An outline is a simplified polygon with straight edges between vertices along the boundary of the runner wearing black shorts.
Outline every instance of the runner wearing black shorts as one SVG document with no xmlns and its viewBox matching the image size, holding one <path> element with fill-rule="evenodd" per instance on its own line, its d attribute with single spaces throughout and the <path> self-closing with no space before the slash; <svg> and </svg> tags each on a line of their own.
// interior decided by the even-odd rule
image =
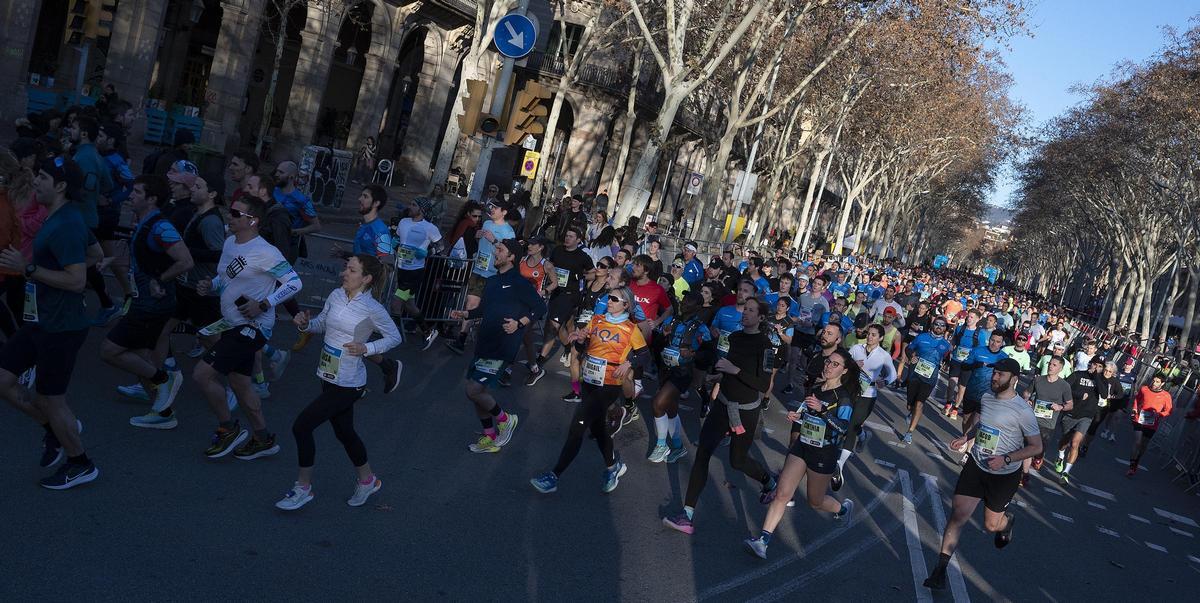
<svg viewBox="0 0 1200 603">
<path fill-rule="evenodd" d="M 711 333 L 698 315 L 703 300 L 698 292 L 688 292 L 680 303 L 680 315 L 669 317 L 662 327 L 661 340 L 665 343 L 657 355 L 660 365 L 661 384 L 652 401 L 656 440 L 647 460 L 657 463 L 673 463 L 687 454 L 682 439 L 683 430 L 678 414 L 680 392 L 687 391 L 691 384 L 694 360 L 704 343 L 712 340 Z"/>
<path fill-rule="evenodd" d="M 578 313 L 583 300 L 582 290 L 585 278 L 589 276 L 594 266 L 590 256 L 580 246 L 584 235 L 576 226 L 568 226 L 564 232 L 563 245 L 553 249 L 547 258 L 554 267 L 554 274 L 548 276 L 547 289 L 551 291 L 544 330 L 545 338 L 537 359 L 539 367 L 544 366 L 556 343 L 564 343 L 564 356 L 570 352 L 565 343 L 568 333 L 567 327 Z"/>
</svg>

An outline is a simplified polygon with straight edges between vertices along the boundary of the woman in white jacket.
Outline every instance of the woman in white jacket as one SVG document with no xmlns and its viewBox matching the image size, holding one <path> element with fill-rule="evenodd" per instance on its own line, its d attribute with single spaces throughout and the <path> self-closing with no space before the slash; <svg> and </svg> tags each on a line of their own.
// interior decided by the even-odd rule
<svg viewBox="0 0 1200 603">
<path fill-rule="evenodd" d="M 852 346 L 849 351 L 851 356 L 859 365 L 859 395 L 855 401 L 849 429 L 845 437 L 835 473 L 831 481 L 833 490 L 838 491 L 843 483 L 842 468 L 853 452 L 860 436 L 863 432 L 863 424 L 873 411 L 878 395 L 878 388 L 885 387 L 897 379 L 892 357 L 880 345 L 884 335 L 884 327 L 877 323 L 869 324 L 865 342 Z"/>
<path fill-rule="evenodd" d="M 306 310 L 294 316 L 294 322 L 302 333 L 326 333 L 316 374 L 323 381 L 320 394 L 296 417 L 292 430 L 298 446 L 299 474 L 293 487 L 275 506 L 283 510 L 296 510 L 313 499 L 311 480 L 315 456 L 314 430 L 322 423 L 329 421 L 356 469 L 358 478 L 353 496 L 346 502 L 351 506 L 360 506 L 383 485 L 368 465 L 366 450 L 353 425 L 353 405 L 362 397 L 367 378 L 363 357 L 384 353 L 402 342 L 400 334 L 384 306 L 372 296 L 372 290 L 385 286 L 385 268 L 379 260 L 370 255 L 360 254 L 349 258 L 342 273 L 342 286 L 330 293 L 320 314 L 311 318 Z M 367 341 L 374 332 L 381 333 L 382 339 Z"/>
</svg>

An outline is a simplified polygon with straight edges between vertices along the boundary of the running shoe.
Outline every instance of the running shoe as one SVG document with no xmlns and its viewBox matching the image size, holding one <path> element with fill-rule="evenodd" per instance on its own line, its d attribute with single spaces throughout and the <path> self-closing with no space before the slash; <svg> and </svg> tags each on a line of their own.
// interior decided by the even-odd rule
<svg viewBox="0 0 1200 603">
<path fill-rule="evenodd" d="M 1137 468 L 1137 464 L 1131 464 L 1126 473 L 1126 478 L 1132 478 L 1136 474 Z"/>
<path fill-rule="evenodd" d="M 290 352 L 278 349 L 275 352 L 268 362 L 269 381 L 276 381 L 282 377 L 291 358 Z"/>
<path fill-rule="evenodd" d="M 206 351 L 206 349 L 203 345 L 198 339 L 193 348 L 186 353 L 191 358 L 198 358 L 203 355 Z"/>
<path fill-rule="evenodd" d="M 399 384 L 403 368 L 403 364 L 400 360 L 384 358 L 381 364 L 381 369 L 383 373 L 384 383 L 384 388 L 383 393 L 388 394 L 396 390 Z"/>
<path fill-rule="evenodd" d="M 903 439 L 904 443 L 908 444 L 912 444 L 913 442 L 913 438 L 911 432 L 906 432 L 903 437 Z"/>
<path fill-rule="evenodd" d="M 767 505 L 771 503 L 775 498 L 777 490 L 778 484 L 777 476 L 773 474 L 768 473 L 768 482 L 761 487 L 759 500 L 760 504 Z"/>
<path fill-rule="evenodd" d="M 1115 442 L 1116 440 L 1116 436 L 1114 431 L 1109 431 L 1107 439 L 1111 442 Z"/>
<path fill-rule="evenodd" d="M 41 468 L 47 468 L 59 462 L 64 457 L 64 453 L 61 444 L 56 436 L 51 432 L 46 432 L 43 438 L 43 452 L 39 464 Z M 82 423 L 77 418 L 77 431 L 81 434 L 83 430 Z"/>
<path fill-rule="evenodd" d="M 628 413 L 623 405 L 617 405 L 615 411 L 610 407 L 607 417 L 607 426 L 610 436 L 615 436 L 626 423 L 625 418 Z"/>
<path fill-rule="evenodd" d="M 1100 439 L 1106 440 L 1109 439 L 1110 434 L 1110 430 L 1104 429 L 1099 435 Z"/>
<path fill-rule="evenodd" d="M 1024 473 L 1020 481 L 1019 487 L 1023 488 L 1027 488 L 1030 480 L 1029 473 Z"/>
<path fill-rule="evenodd" d="M 183 384 L 184 379 L 181 371 L 176 370 L 167 372 L 168 379 L 165 383 L 157 387 L 154 403 L 152 406 L 152 411 L 156 412 L 162 412 L 171 406 Z"/>
<path fill-rule="evenodd" d="M 289 511 L 296 510 L 313 500 L 312 488 L 302 488 L 299 483 L 295 483 L 293 487 L 288 491 L 282 499 L 274 504 L 279 509 Z"/>
<path fill-rule="evenodd" d="M 270 398 L 271 394 L 269 388 L 269 382 L 265 381 L 260 383 L 256 382 L 252 384 L 257 394 L 261 400 L 265 400 Z"/>
<path fill-rule="evenodd" d="M 959 410 L 956 408 L 952 408 L 950 412 L 949 417 L 952 419 L 957 419 L 959 416 Z"/>
<path fill-rule="evenodd" d="M 1002 549 L 1011 543 L 1013 529 L 1015 522 L 1015 515 L 1011 513 L 1005 513 L 1008 520 L 1006 528 L 996 533 L 994 541 L 995 547 L 998 549 Z"/>
<path fill-rule="evenodd" d="M 854 506 L 854 500 L 847 498 L 842 501 L 841 506 L 838 512 L 834 513 L 834 518 L 840 520 L 849 517 L 853 510 Z"/>
<path fill-rule="evenodd" d="M 311 333 L 301 331 L 297 340 L 290 349 L 294 352 L 299 351 L 306 347 L 312 337 Z"/>
<path fill-rule="evenodd" d="M 1064 472 L 1059 475 L 1060 483 L 1065 486 L 1070 484 L 1070 479 L 1069 474 Z"/>
<path fill-rule="evenodd" d="M 928 578 L 924 580 L 923 585 L 927 588 L 933 590 L 944 590 L 946 586 L 947 573 L 945 568 L 939 567 L 935 567 L 935 568 Z"/>
<path fill-rule="evenodd" d="M 165 430 L 173 429 L 178 426 L 178 420 L 174 414 L 166 417 L 162 416 L 159 412 L 152 411 L 144 415 L 132 417 L 129 421 L 130 425 L 143 428 Z"/>
<path fill-rule="evenodd" d="M 251 438 L 234 451 L 234 456 L 241 460 L 251 460 L 276 454 L 281 450 L 276 441 L 276 436 L 273 434 L 268 436 L 264 441 L 257 438 Z"/>
<path fill-rule="evenodd" d="M 559 360 L 562 365 L 566 368 L 570 368 L 570 349 L 564 349 L 560 356 Z"/>
<path fill-rule="evenodd" d="M 635 404 L 630 403 L 625 405 L 626 415 L 622 421 L 623 424 L 628 424 L 640 419 L 640 412 Z"/>
<path fill-rule="evenodd" d="M 65 463 L 52 475 L 41 480 L 40 483 L 42 487 L 54 490 L 64 490 L 93 481 L 98 477 L 98 468 L 90 461 L 84 464 Z"/>
<path fill-rule="evenodd" d="M 646 459 L 653 463 L 661 463 L 665 461 L 670 453 L 671 449 L 665 445 L 656 445 Z"/>
<path fill-rule="evenodd" d="M 497 446 L 502 447 L 509 443 L 518 425 L 519 417 L 513 413 L 507 413 L 507 420 L 496 424 L 498 434 L 495 443 Z"/>
<path fill-rule="evenodd" d="M 425 344 L 422 349 L 422 351 L 428 350 L 433 344 L 439 336 L 439 332 L 436 328 L 431 330 L 429 334 L 424 338 Z"/>
<path fill-rule="evenodd" d="M 248 431 L 241 428 L 236 420 L 233 429 L 227 429 L 219 427 L 215 430 L 212 438 L 210 447 L 204 451 L 205 456 L 212 459 L 224 457 L 245 441 L 250 435 Z"/>
<path fill-rule="evenodd" d="M 506 367 L 504 371 L 500 374 L 499 378 L 499 382 L 500 386 L 505 387 L 510 387 L 512 383 L 512 370 L 511 365 L 510 367 Z"/>
<path fill-rule="evenodd" d="M 686 456 L 688 453 L 687 449 L 683 447 L 671 448 L 666 460 L 667 464 L 674 464 L 680 459 Z"/>
<path fill-rule="evenodd" d="M 943 409 L 943 413 L 945 416 L 949 416 L 953 405 L 948 403 L 944 405 Z"/>
<path fill-rule="evenodd" d="M 1031 468 L 1036 471 L 1041 469 L 1044 461 L 1044 457 L 1039 456 L 1032 458 L 1031 464 Z"/>
<path fill-rule="evenodd" d="M 619 478 L 625 474 L 627 470 L 627 466 L 617 457 L 614 468 L 606 468 L 604 474 L 604 481 L 602 489 L 604 493 L 610 493 L 615 490 L 619 483 Z"/>
<path fill-rule="evenodd" d="M 860 435 L 856 442 L 855 450 L 858 452 L 862 450 L 874 435 L 872 430 L 864 427 L 862 430 Z"/>
<path fill-rule="evenodd" d="M 482 435 L 476 442 L 469 445 L 469 450 L 474 453 L 498 453 L 500 448 L 492 438 L 486 435 Z"/>
<path fill-rule="evenodd" d="M 32 388 L 36 381 L 36 366 L 28 369 L 22 373 L 18 379 L 18 384 L 27 388 Z"/>
<path fill-rule="evenodd" d="M 100 310 L 92 324 L 97 327 L 107 325 L 112 319 L 121 314 L 121 307 L 114 304 L 114 305 Z"/>
<path fill-rule="evenodd" d="M 354 493 L 347 501 L 348 506 L 359 507 L 363 505 L 371 495 L 380 490 L 382 486 L 382 482 L 379 478 L 375 477 L 371 483 L 365 484 L 356 481 L 356 485 Z"/>
<path fill-rule="evenodd" d="M 534 365 L 531 371 L 527 377 L 525 384 L 527 387 L 535 385 L 545 375 L 545 371 L 538 368 Z"/>
<path fill-rule="evenodd" d="M 1055 463 L 1055 472 L 1060 474 L 1063 473 L 1065 466 L 1065 460 L 1061 458 Z"/>
<path fill-rule="evenodd" d="M 763 541 L 761 537 L 750 539 L 743 540 L 749 552 L 762 559 L 766 559 L 768 545 Z"/>
<path fill-rule="evenodd" d="M 569 403 L 578 403 L 582 401 L 581 394 L 573 391 L 571 391 L 561 397 L 563 401 Z"/>
<path fill-rule="evenodd" d="M 125 385 L 117 386 L 116 389 L 118 394 L 133 399 L 143 401 L 149 401 L 150 399 L 143 386 L 139 382 L 131 385 Z"/>
<path fill-rule="evenodd" d="M 531 485 L 541 493 L 545 494 L 554 493 L 557 489 L 558 476 L 552 472 L 547 472 L 530 480 Z"/>
<path fill-rule="evenodd" d="M 840 464 L 836 464 L 834 473 L 831 478 L 831 489 L 836 492 L 840 490 L 844 482 L 843 477 L 842 468 Z"/>
<path fill-rule="evenodd" d="M 634 379 L 633 383 L 634 387 L 634 393 L 633 398 L 635 399 L 639 398 L 644 390 L 643 384 L 641 379 Z"/>
<path fill-rule="evenodd" d="M 465 346 L 454 339 L 447 339 L 444 343 L 446 347 L 454 353 L 458 355 L 462 355 L 465 350 Z"/>
<path fill-rule="evenodd" d="M 662 521 L 665 526 L 685 534 L 691 535 L 694 534 L 694 527 L 692 521 L 687 516 L 684 511 L 678 514 L 670 517 L 664 517 Z"/>
</svg>

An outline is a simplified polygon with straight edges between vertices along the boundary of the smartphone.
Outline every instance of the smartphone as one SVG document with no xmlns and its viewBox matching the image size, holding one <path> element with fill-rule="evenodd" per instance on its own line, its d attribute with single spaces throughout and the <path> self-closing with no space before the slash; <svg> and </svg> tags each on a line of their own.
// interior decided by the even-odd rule
<svg viewBox="0 0 1200 603">
<path fill-rule="evenodd" d="M 243 305 L 249 301 L 245 296 L 239 296 L 235 301 L 236 306 L 240 306 Z"/>
</svg>

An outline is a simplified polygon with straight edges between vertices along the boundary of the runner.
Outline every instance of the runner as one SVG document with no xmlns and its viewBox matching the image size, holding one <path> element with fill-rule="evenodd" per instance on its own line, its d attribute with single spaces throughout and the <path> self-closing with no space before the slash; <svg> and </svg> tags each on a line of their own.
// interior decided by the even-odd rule
<svg viewBox="0 0 1200 603">
<path fill-rule="evenodd" d="M 1089 445 L 1099 429 L 1103 427 L 1100 438 L 1115 442 L 1115 434 L 1110 428 L 1112 418 L 1124 409 L 1129 400 L 1128 392 L 1118 377 L 1118 368 L 1116 363 L 1112 361 L 1106 361 L 1104 367 L 1104 371 L 1098 379 L 1098 388 L 1100 392 L 1098 403 L 1100 410 L 1098 417 L 1094 420 L 1089 428 L 1084 444 L 1080 450 L 1080 456 L 1085 456 L 1088 450 Z"/>
<path fill-rule="evenodd" d="M 594 280 L 596 273 L 592 271 L 595 265 L 587 252 L 580 247 L 583 239 L 583 232 L 576 226 L 567 226 L 563 236 L 563 244 L 555 248 L 550 254 L 549 259 L 554 268 L 554 275 L 548 307 L 547 320 L 544 329 L 544 341 L 536 363 L 540 371 L 558 341 L 564 344 L 563 357 L 569 358 L 572 349 L 564 343 L 570 331 L 566 328 L 573 315 L 577 314 L 581 307 L 590 311 L 595 302 L 585 303 L 581 300 L 581 282 L 587 276 Z M 607 269 L 605 268 L 598 281 L 602 285 L 606 279 Z"/>
<path fill-rule="evenodd" d="M 973 349 L 961 366 L 962 374 L 966 376 L 964 384 L 961 379 L 957 395 L 956 408 L 961 407 L 964 434 L 973 427 L 978 415 L 980 402 L 990 386 L 992 368 L 995 363 L 1006 357 L 1002 351 L 1006 343 L 1003 334 L 998 331 L 988 334 L 987 344 Z M 952 412 L 951 417 L 954 418 L 958 413 Z"/>
<path fill-rule="evenodd" d="M 1099 411 L 1100 388 L 1098 383 L 1102 377 L 1104 362 L 1102 358 L 1090 357 L 1088 371 L 1076 371 L 1066 380 L 1071 387 L 1072 405 L 1066 411 L 1062 419 L 1063 432 L 1058 444 L 1058 461 L 1055 468 L 1063 484 L 1069 484 L 1069 474 L 1079 455 L 1080 447 L 1087 432 Z"/>
<path fill-rule="evenodd" d="M 1004 358 L 997 363 L 991 375 L 990 392 L 982 397 L 980 419 L 973 429 L 951 442 L 949 447 L 957 449 L 974 439 L 969 459 L 960 474 L 955 490 L 952 513 L 943 533 L 938 562 L 924 583 L 925 588 L 942 591 L 946 585 L 947 567 L 958 546 L 960 534 L 982 499 L 985 506 L 983 527 L 995 534 L 994 543 L 998 549 L 1011 544 L 1015 515 L 1005 511 L 1019 487 L 1021 461 L 1041 452 L 1042 445 L 1033 411 L 1015 392 L 1021 366 L 1014 359 Z"/>
<path fill-rule="evenodd" d="M 1047 363 L 1047 375 L 1037 375 L 1023 396 L 1033 409 L 1043 443 L 1043 448 L 1048 448 L 1050 443 L 1054 441 L 1054 434 L 1057 429 L 1061 413 L 1072 406 L 1072 393 L 1070 384 L 1060 377 L 1060 373 L 1066 362 L 1061 356 L 1052 356 Z M 1023 470 L 1022 485 L 1027 485 L 1029 470 L 1040 471 L 1044 455 L 1038 454 L 1023 462 Z"/>
<path fill-rule="evenodd" d="M 747 280 L 743 280 L 738 283 L 734 304 L 724 306 L 719 309 L 713 319 L 710 327 L 717 339 L 716 352 L 718 358 L 726 357 L 730 349 L 730 335 L 743 329 L 744 322 L 742 316 L 748 301 L 754 298 L 755 289 L 753 283 Z M 702 400 L 701 419 L 705 418 L 710 407 L 709 400 L 715 398 L 715 392 L 714 397 L 704 396 Z"/>
<path fill-rule="evenodd" d="M 726 434 L 730 435 L 730 466 L 761 484 L 759 500 L 762 504 L 771 503 L 777 487 L 777 479 L 748 454 L 761 416 L 760 403 L 769 381 L 768 355 L 772 353 L 771 343 L 761 329 L 769 310 L 764 300 L 748 299 L 740 316 L 742 329 L 728 335 L 729 349 L 725 356 L 716 361 L 715 368 L 721 375 L 717 397 L 721 404 L 717 411 L 709 413 L 703 421 L 696 451 L 696 460 L 691 469 L 682 512 L 662 519 L 665 526 L 692 535 L 694 511 L 700 495 L 707 483 L 711 457 L 719 447 Z M 752 283 L 742 281 L 739 290 L 753 287 Z"/>
<path fill-rule="evenodd" d="M 655 446 L 647 458 L 652 462 L 659 463 L 663 462 L 674 463 L 687 454 L 682 442 L 683 428 L 678 415 L 680 392 L 689 391 L 692 381 L 696 356 L 700 354 L 704 343 L 712 340 L 711 333 L 699 315 L 702 301 L 699 293 L 689 293 L 680 301 L 680 315 L 669 317 L 663 327 L 665 344 L 660 354 L 660 386 L 652 401 L 656 439 Z"/>
<path fill-rule="evenodd" d="M 515 269 L 515 261 L 524 254 L 521 245 L 514 239 L 502 239 L 488 250 L 488 264 L 497 273 L 484 281 L 479 304 L 468 310 L 455 310 L 450 313 L 451 318 L 462 320 L 481 319 L 474 357 L 467 371 L 465 392 L 468 399 L 474 404 L 477 416 L 483 427 L 483 434 L 468 447 L 473 453 L 496 453 L 509 442 L 518 423 L 518 415 L 504 411 L 488 391 L 489 386 L 495 386 L 506 365 L 515 359 L 523 339 L 522 329 L 544 316 L 546 309 L 545 303 L 530 283 Z"/>
<path fill-rule="evenodd" d="M 920 422 L 925 403 L 934 392 L 939 378 L 941 365 L 953 346 L 946 337 L 947 325 L 945 319 L 940 316 L 932 320 L 930 332 L 920 332 L 906 348 L 905 358 L 911 358 L 914 364 L 907 381 L 908 426 L 902 440 L 909 445 L 913 442 L 912 433 Z"/>
<path fill-rule="evenodd" d="M 956 402 L 962 364 L 976 347 L 987 343 L 987 337 L 981 337 L 977 330 L 980 314 L 978 310 L 972 309 L 966 314 L 966 322 L 958 326 L 951 341 L 955 346 L 949 364 L 947 393 L 943 410 L 943 414 L 952 418 L 957 418 Z"/>
<path fill-rule="evenodd" d="M 880 346 L 884 333 L 883 326 L 874 323 L 867 326 L 866 341 L 850 348 L 849 353 L 859 367 L 858 377 L 859 393 L 854 403 L 854 410 L 847 433 L 845 437 L 832 479 L 833 491 L 839 491 L 843 483 L 843 466 L 858 447 L 860 435 L 864 446 L 872 435 L 871 430 L 863 430 L 863 424 L 870 416 L 875 406 L 878 394 L 877 387 L 884 387 L 896 379 L 896 375 L 891 356 Z"/>
<path fill-rule="evenodd" d="M 843 519 L 851 513 L 854 503 L 848 498 L 839 502 L 828 494 L 830 481 L 837 462 L 838 445 L 848 431 L 855 393 L 850 390 L 858 383 L 858 365 L 845 351 L 835 350 L 824 360 L 821 383 L 805 400 L 801 411 L 788 412 L 788 420 L 801 427 L 800 439 L 791 444 L 782 470 L 776 495 L 771 502 L 759 537 L 745 540 L 745 544 L 753 554 L 764 559 L 773 533 L 780 522 L 802 479 L 806 479 L 806 499 L 811 508 L 833 514 L 835 519 Z"/>
<path fill-rule="evenodd" d="M 609 289 L 607 284 L 609 271 L 612 267 L 611 258 L 602 258 L 600 262 L 587 271 L 583 290 L 576 308 L 572 312 L 572 322 L 576 330 L 583 329 L 589 324 L 602 297 L 606 297 Z M 581 356 L 587 349 L 582 341 L 565 345 L 563 353 L 570 371 L 571 390 L 561 398 L 568 403 L 577 403 L 581 401 Z"/>
<path fill-rule="evenodd" d="M 1006 356 L 1015 359 L 1021 367 L 1023 373 L 1029 373 L 1032 368 L 1032 359 L 1027 349 L 1028 341 L 1028 336 L 1023 334 L 1018 334 L 1015 339 L 1013 344 L 1002 349 L 1002 351 Z"/>
<path fill-rule="evenodd" d="M 548 241 L 542 237 L 531 237 L 527 243 L 527 254 L 519 261 L 518 266 L 522 276 L 533 285 L 538 294 L 544 298 L 556 288 L 557 280 L 549 275 L 556 275 L 555 265 L 545 257 Z M 537 363 L 541 350 L 534 345 L 534 328 L 524 330 L 523 345 L 526 355 L 526 366 L 529 371 L 525 386 L 532 386 L 546 374 Z M 511 381 L 512 368 L 511 363 L 500 378 L 500 384 L 507 387 Z"/>
<path fill-rule="evenodd" d="M 137 224 L 130 244 L 134 285 L 130 309 L 108 334 L 100 349 L 100 356 L 108 364 L 138 377 L 142 390 L 154 398 L 150 413 L 129 419 L 132 426 L 159 429 L 171 429 L 179 425 L 171 407 L 183 381 L 182 371 L 159 368 L 164 359 L 155 353 L 159 338 L 175 307 L 175 280 L 193 267 L 193 260 L 179 233 L 158 209 L 169 199 L 169 188 L 164 177 L 143 175 L 135 179 L 129 201 Z"/>
<path fill-rule="evenodd" d="M 395 239 L 390 244 L 396 244 L 396 259 L 395 288 L 393 305 L 401 314 L 411 316 L 422 334 L 425 344 L 421 350 L 428 350 L 439 335 L 438 330 L 429 326 L 425 321 L 422 309 L 415 303 L 415 297 L 424 279 L 426 259 L 431 252 L 436 253 L 438 245 L 442 238 L 437 226 L 424 219 L 422 207 L 415 200 L 409 203 L 407 217 L 400 220 L 395 229 Z M 398 370 L 396 370 L 397 379 L 388 382 L 389 387 L 384 393 L 394 390 L 393 382 L 398 385 Z M 393 373 L 385 369 L 385 377 L 391 377 Z M 370 184 L 368 188 L 379 186 Z"/>
<path fill-rule="evenodd" d="M 205 454 L 209 458 L 220 458 L 232 451 L 238 459 L 250 460 L 275 454 L 280 451 L 275 436 L 268 431 L 259 396 L 251 381 L 256 354 L 270 337 L 275 319 L 275 307 L 299 292 L 303 286 L 300 278 L 279 251 L 260 237 L 257 228 L 266 207 L 257 199 L 245 195 L 231 206 L 229 228 L 232 236 L 225 240 L 215 278 L 197 283 L 197 292 L 201 295 L 216 295 L 220 297 L 221 319 L 201 329 L 201 334 L 219 334 L 220 338 L 195 367 L 193 377 L 217 418 L 219 425 Z M 218 374 L 226 377 L 253 430 L 253 434 L 241 428 L 239 422 L 232 418 L 225 389 L 218 380 Z"/>
<path fill-rule="evenodd" d="M 1170 415 L 1173 409 L 1172 395 L 1164 389 L 1167 381 L 1165 375 L 1158 373 L 1153 376 L 1149 385 L 1142 386 L 1135 397 L 1131 416 L 1134 433 L 1132 455 L 1126 477 L 1133 477 L 1139 466 L 1139 461 L 1150 441 L 1154 436 L 1163 419 Z"/>
<path fill-rule="evenodd" d="M 905 328 L 902 343 L 907 349 L 920 334 L 929 331 L 934 317 L 930 312 L 929 302 L 921 301 L 916 304 L 915 309 L 908 313 L 905 323 Z M 905 374 L 909 354 L 901 354 L 897 374 L 901 376 L 897 381 L 907 384 L 909 375 Z"/>
<path fill-rule="evenodd" d="M 530 480 L 533 487 L 543 494 L 555 493 L 560 477 L 580 451 L 585 430 L 589 430 L 597 443 L 606 466 L 602 490 L 606 493 L 613 492 L 627 468 L 614 450 L 606 419 L 608 409 L 622 393 L 622 384 L 633 368 L 649 361 L 648 349 L 639 329 L 632 321 L 630 312 L 635 304 L 633 293 L 627 286 L 610 290 L 605 314 L 593 316 L 587 327 L 573 332 L 568 339 L 569 343 L 587 341 L 587 357 L 583 367 L 584 386 L 582 402 L 576 409 L 557 463 L 553 469 Z"/>
<path fill-rule="evenodd" d="M 85 176 L 73 159 L 56 157 L 42 161 L 34 180 L 36 202 L 46 207 L 49 214 L 34 239 L 32 262 L 28 262 L 21 252 L 11 247 L 0 251 L 0 269 L 21 273 L 26 279 L 23 324 L 0 350 L 0 392 L 10 404 L 40 424 L 45 432 L 40 467 L 49 468 L 66 455 L 66 462 L 52 475 L 41 480 L 39 484 L 48 489 L 63 490 L 96 480 L 99 471 L 87 455 L 81 439 L 82 426 L 67 403 L 66 394 L 79 350 L 85 342 L 90 322 L 85 313 L 84 291 L 88 263 L 100 260 L 99 245 L 92 241 L 77 200 Z M 36 369 L 33 386 L 35 394 L 31 400 L 26 399 L 24 389 L 17 384 L 18 377 L 31 369 Z"/>
<path fill-rule="evenodd" d="M 386 281 L 384 265 L 372 254 L 356 254 L 347 260 L 341 275 L 343 285 L 328 296 L 320 313 L 312 318 L 305 310 L 293 317 L 294 324 L 303 332 L 326 334 L 316 373 L 322 381 L 321 392 L 302 410 L 293 423 L 292 432 L 296 440 L 299 462 L 298 476 L 292 488 L 275 506 L 283 510 L 296 510 L 314 499 L 311 483 L 315 456 L 314 430 L 325 421 L 329 422 L 355 468 L 357 475 L 356 489 L 346 503 L 357 508 L 383 486 L 368 464 L 366 449 L 354 428 L 354 403 L 365 394 L 366 372 L 362 357 L 379 356 L 401 343 L 400 333 L 386 309 L 372 296 L 383 292 Z M 382 335 L 381 339 L 367 341 L 375 331 Z"/>
<path fill-rule="evenodd" d="M 470 312 L 478 307 L 481 301 L 487 278 L 495 275 L 498 271 L 494 261 L 495 246 L 502 240 L 515 239 L 515 232 L 506 220 L 507 208 L 503 205 L 490 201 L 485 208 L 488 219 L 475 233 L 478 243 L 478 249 L 474 259 L 474 264 L 467 285 L 466 311 Z M 446 341 L 446 346 L 458 355 L 465 351 L 465 343 L 469 328 L 465 324 L 455 339 Z M 514 265 L 517 258 L 513 258 Z"/>
</svg>

